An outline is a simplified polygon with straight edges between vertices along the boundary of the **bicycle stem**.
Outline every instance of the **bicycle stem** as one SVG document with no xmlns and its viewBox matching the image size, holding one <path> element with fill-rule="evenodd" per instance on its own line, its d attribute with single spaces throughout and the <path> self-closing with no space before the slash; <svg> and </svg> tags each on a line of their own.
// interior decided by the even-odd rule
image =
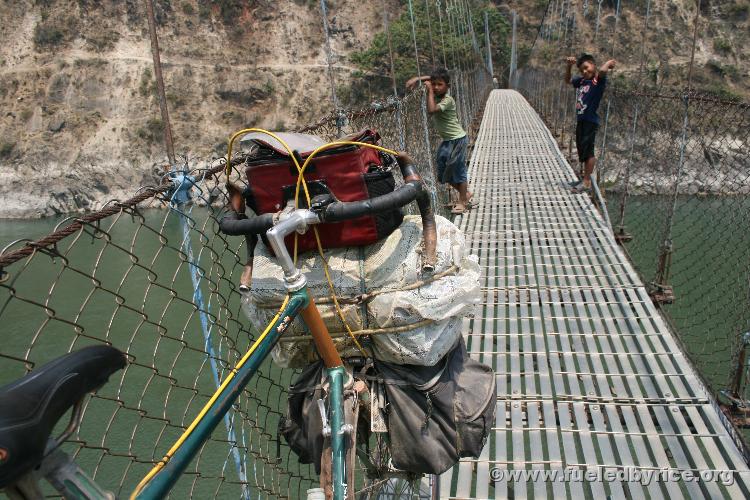
<svg viewBox="0 0 750 500">
<path fill-rule="evenodd" d="M 292 258 L 286 248 L 284 242 L 285 237 L 297 231 L 301 233 L 305 231 L 308 225 L 320 222 L 318 215 L 310 210 L 298 209 L 291 212 L 292 213 L 282 212 L 279 215 L 280 221 L 268 230 L 266 234 L 270 245 L 285 275 L 285 286 L 290 293 L 301 289 L 306 286 L 306 278 L 296 267 Z"/>
<path fill-rule="evenodd" d="M 306 278 L 296 267 L 284 243 L 285 237 L 297 231 L 305 231 L 310 224 L 315 224 L 320 220 L 317 214 L 309 210 L 297 209 L 287 215 L 283 211 L 281 215 L 282 220 L 267 232 L 268 241 L 285 275 L 285 286 L 290 293 L 306 287 Z M 312 297 L 308 297 L 309 302 L 302 312 L 302 316 L 311 333 L 316 346 L 327 369 L 344 366 L 327 328 L 321 317 Z"/>
<path fill-rule="evenodd" d="M 326 367 L 329 381 L 332 463 L 333 500 L 344 500 L 347 494 L 347 476 L 345 468 L 346 444 L 346 432 L 343 400 L 345 371 L 342 360 L 326 326 L 322 319 L 313 299 L 308 293 L 308 302 L 302 311 L 303 318 L 310 331 L 319 353 Z M 306 290 L 306 278 L 296 267 L 284 243 L 284 239 L 295 231 L 304 232 L 309 224 L 314 224 L 320 221 L 319 216 L 310 210 L 296 209 L 287 216 L 282 212 L 282 220 L 267 232 L 267 238 L 285 275 L 285 284 L 288 291 L 293 294 L 296 290 Z"/>
</svg>

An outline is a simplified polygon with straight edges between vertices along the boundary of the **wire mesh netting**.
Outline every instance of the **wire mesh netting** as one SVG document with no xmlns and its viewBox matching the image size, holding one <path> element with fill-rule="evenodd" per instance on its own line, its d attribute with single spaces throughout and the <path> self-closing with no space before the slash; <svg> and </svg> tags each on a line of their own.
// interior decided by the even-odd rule
<svg viewBox="0 0 750 500">
<path fill-rule="evenodd" d="M 734 29 L 727 13 L 737 2 L 687 3 L 682 7 L 654 2 L 573 2 L 564 0 L 550 2 L 525 66 L 515 76 L 517 87 L 544 119 L 573 166 L 579 164 L 575 147 L 576 99 L 574 88 L 564 81 L 566 56 L 576 56 L 584 51 L 594 54 L 599 64 L 612 57 L 617 60 L 616 70 L 607 77 L 607 90 L 599 108 L 600 122 L 596 144 L 598 183 L 607 196 L 607 207 L 613 228 L 663 312 L 670 321 L 695 365 L 716 394 L 728 387 L 735 397 L 748 400 L 746 376 L 735 377 L 748 369 L 741 357 L 743 333 L 750 330 L 750 237 L 747 230 L 750 213 L 750 136 L 750 106 L 710 77 L 711 63 L 694 61 L 695 43 L 703 47 Z M 662 26 L 669 26 L 668 39 L 672 46 L 655 51 Z"/>
<path fill-rule="evenodd" d="M 7 382 L 68 351 L 104 341 L 127 353 L 129 363 L 123 372 L 117 373 L 86 405 L 79 435 L 68 445 L 79 464 L 104 486 L 122 495 L 127 494 L 184 430 L 216 388 L 218 382 L 246 350 L 257 333 L 241 316 L 236 283 L 241 272 L 239 242 L 227 240 L 218 233 L 217 210 L 192 204 L 167 207 L 168 200 L 150 189 L 141 203 L 113 203 L 109 208 L 116 213 L 95 220 L 94 214 L 81 219 L 62 221 L 59 230 L 72 233 L 48 246 L 21 241 L 3 251 L 2 309 L 3 339 L 0 351 L 2 382 Z M 290 375 L 267 363 L 238 399 L 225 427 L 217 430 L 174 491 L 176 497 L 232 496 L 247 483 L 259 494 L 297 497 L 311 475 L 305 466 L 301 470 L 286 448 L 277 458 L 275 429 Z M 197 201 L 206 200 L 219 181 L 215 179 L 200 181 L 194 190 Z M 11 264 L 17 248 L 31 252 Z"/>
<path fill-rule="evenodd" d="M 226 238 L 217 231 L 226 199 L 222 162 L 197 168 L 190 166 L 167 175 L 161 186 L 144 188 L 132 200 L 110 202 L 102 211 L 61 221 L 51 234 L 40 240 L 21 239 L 4 248 L 0 257 L 0 321 L 4 325 L 0 347 L 0 384 L 7 383 L 66 352 L 102 342 L 126 352 L 129 362 L 124 371 L 116 373 L 85 405 L 80 432 L 63 448 L 104 487 L 124 497 L 182 433 L 265 325 L 249 325 L 241 313 L 238 285 L 245 261 L 244 238 Z M 277 437 L 276 429 L 286 404 L 286 391 L 295 371 L 276 368 L 269 359 L 242 393 L 222 425 L 218 427 L 173 491 L 173 497 L 304 497 L 305 490 L 318 484 L 313 468 L 299 465 L 296 457 Z M 378 130 L 385 146 L 410 152 L 433 192 L 437 192 L 432 158 L 439 141 L 428 124 L 423 91 L 417 91 L 402 98 L 376 103 L 363 110 L 337 113 L 304 130 L 329 140 L 353 130 L 368 128 Z M 462 116 L 473 117 L 482 107 L 492 81 L 483 69 L 461 75 L 454 92 L 473 94 L 458 111 Z M 235 181 L 243 181 L 239 167 L 234 168 Z"/>
</svg>

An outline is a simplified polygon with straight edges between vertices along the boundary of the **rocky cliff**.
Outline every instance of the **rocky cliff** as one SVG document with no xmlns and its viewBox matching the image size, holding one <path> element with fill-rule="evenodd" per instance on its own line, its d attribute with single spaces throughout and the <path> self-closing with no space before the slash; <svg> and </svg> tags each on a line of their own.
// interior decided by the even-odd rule
<svg viewBox="0 0 750 500">
<path fill-rule="evenodd" d="M 145 183 L 154 183 L 153 171 L 165 163 L 144 1 L 137 0 L 1 0 L 0 5 L 0 107 L 0 217 L 32 217 L 94 208 L 113 198 L 123 198 Z M 320 6 L 315 1 L 155 0 L 165 82 L 177 153 L 208 159 L 222 149 L 228 135 L 239 128 L 250 125 L 281 129 L 309 122 L 331 110 Z M 337 79 L 343 83 L 355 69 L 347 65 L 347 53 L 366 47 L 374 33 L 370 26 L 381 27 L 381 3 L 329 1 Z"/>
</svg>

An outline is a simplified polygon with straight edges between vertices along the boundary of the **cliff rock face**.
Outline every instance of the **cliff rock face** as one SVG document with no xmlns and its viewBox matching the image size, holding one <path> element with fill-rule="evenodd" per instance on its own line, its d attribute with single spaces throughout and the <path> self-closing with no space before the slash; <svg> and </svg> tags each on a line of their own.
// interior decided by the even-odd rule
<svg viewBox="0 0 750 500">
<path fill-rule="evenodd" d="M 32 217 L 97 208 L 111 199 L 127 197 L 142 185 L 156 182 L 154 172 L 166 163 L 152 65 L 144 0 L 0 0 L 0 217 Z M 160 49 L 177 153 L 208 160 L 222 150 L 230 133 L 242 127 L 255 126 L 278 129 L 304 124 L 330 111 L 330 92 L 319 3 L 301 0 L 155 0 Z M 329 3 L 329 18 L 332 22 L 337 84 L 343 85 L 354 69 L 348 66 L 346 54 L 369 45 L 374 30 L 381 27 L 380 3 L 338 1 Z"/>
<path fill-rule="evenodd" d="M 575 13 L 575 42 L 568 55 L 577 55 L 582 50 L 592 53 L 601 62 L 611 57 L 617 58 L 618 63 L 616 75 L 623 78 L 638 79 L 640 71 L 649 85 L 664 88 L 683 88 L 687 78 L 695 25 L 696 0 L 641 0 L 628 2 L 613 0 L 574 0 L 570 2 L 551 2 L 545 21 L 547 28 L 553 27 L 552 39 L 567 31 L 559 20 L 562 11 L 567 17 Z M 692 78 L 692 87 L 726 99 L 749 100 L 750 91 L 750 0 L 701 0 Z M 514 10 L 519 13 L 519 59 L 522 66 L 528 58 L 530 45 L 537 35 L 538 28 L 548 4 L 547 0 L 509 0 L 502 3 L 507 12 Z M 547 64 L 562 71 L 562 57 L 560 44 L 555 41 L 547 44 L 538 43 L 532 57 L 536 64 Z M 620 5 L 620 14 L 616 17 L 616 8 Z"/>
</svg>

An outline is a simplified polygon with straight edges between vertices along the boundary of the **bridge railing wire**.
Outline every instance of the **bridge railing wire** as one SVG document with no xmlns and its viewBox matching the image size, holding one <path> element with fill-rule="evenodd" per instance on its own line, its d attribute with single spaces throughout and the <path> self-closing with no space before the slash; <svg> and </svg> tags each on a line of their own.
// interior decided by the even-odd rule
<svg viewBox="0 0 750 500">
<path fill-rule="evenodd" d="M 205 161 L 191 157 L 171 178 L 166 172 L 162 185 L 144 188 L 128 201 L 112 201 L 97 212 L 61 220 L 49 235 L 37 240 L 23 239 L 5 246 L 0 256 L 0 384 L 4 384 L 69 351 L 93 344 L 109 343 L 126 353 L 130 363 L 86 402 L 80 432 L 63 447 L 95 480 L 121 497 L 126 496 L 186 428 L 225 375 L 245 353 L 263 325 L 253 325 L 243 316 L 238 285 L 246 258 L 243 238 L 227 238 L 217 230 L 227 200 L 223 160 Z M 311 467 L 298 464 L 297 457 L 277 437 L 277 424 L 286 407 L 286 391 L 295 371 L 275 367 L 269 359 L 238 398 L 226 421 L 216 429 L 173 491 L 173 498 L 300 498 L 319 482 Z M 446 192 L 437 190 L 433 158 L 439 141 L 426 119 L 423 89 L 399 98 L 386 99 L 357 110 L 340 111 L 302 130 L 329 139 L 367 127 L 379 131 L 385 146 L 410 152 L 432 191 L 440 193 L 439 208 Z M 483 69 L 459 72 L 455 92 L 475 93 L 459 111 L 471 117 L 481 110 L 492 81 Z M 242 152 L 233 159 L 233 181 L 243 183 Z"/>
<path fill-rule="evenodd" d="M 750 209 L 750 105 L 734 94 L 714 68 L 719 62 L 699 64 L 692 59 L 671 65 L 668 55 L 653 52 L 656 26 L 672 26 L 667 40 L 682 54 L 690 54 L 696 39 L 705 45 L 723 37 L 733 27 L 721 5 L 687 4 L 682 8 L 650 2 L 599 2 L 584 13 L 579 3 L 566 0 L 550 2 L 527 64 L 520 70 L 519 89 L 544 119 L 575 170 L 579 168 L 575 144 L 575 93 L 571 85 L 563 83 L 565 57 L 586 51 L 594 54 L 599 64 L 612 57 L 619 63 L 608 77 L 607 90 L 599 108 L 601 120 L 596 142 L 597 172 L 600 187 L 605 193 L 612 226 L 660 308 L 679 336 L 693 362 L 716 395 L 732 393 L 738 401 L 750 400 L 747 364 L 744 357 L 744 332 L 750 331 L 750 240 L 747 223 Z M 735 404 L 729 413 L 736 423 L 747 424 L 746 411 Z"/>
</svg>

